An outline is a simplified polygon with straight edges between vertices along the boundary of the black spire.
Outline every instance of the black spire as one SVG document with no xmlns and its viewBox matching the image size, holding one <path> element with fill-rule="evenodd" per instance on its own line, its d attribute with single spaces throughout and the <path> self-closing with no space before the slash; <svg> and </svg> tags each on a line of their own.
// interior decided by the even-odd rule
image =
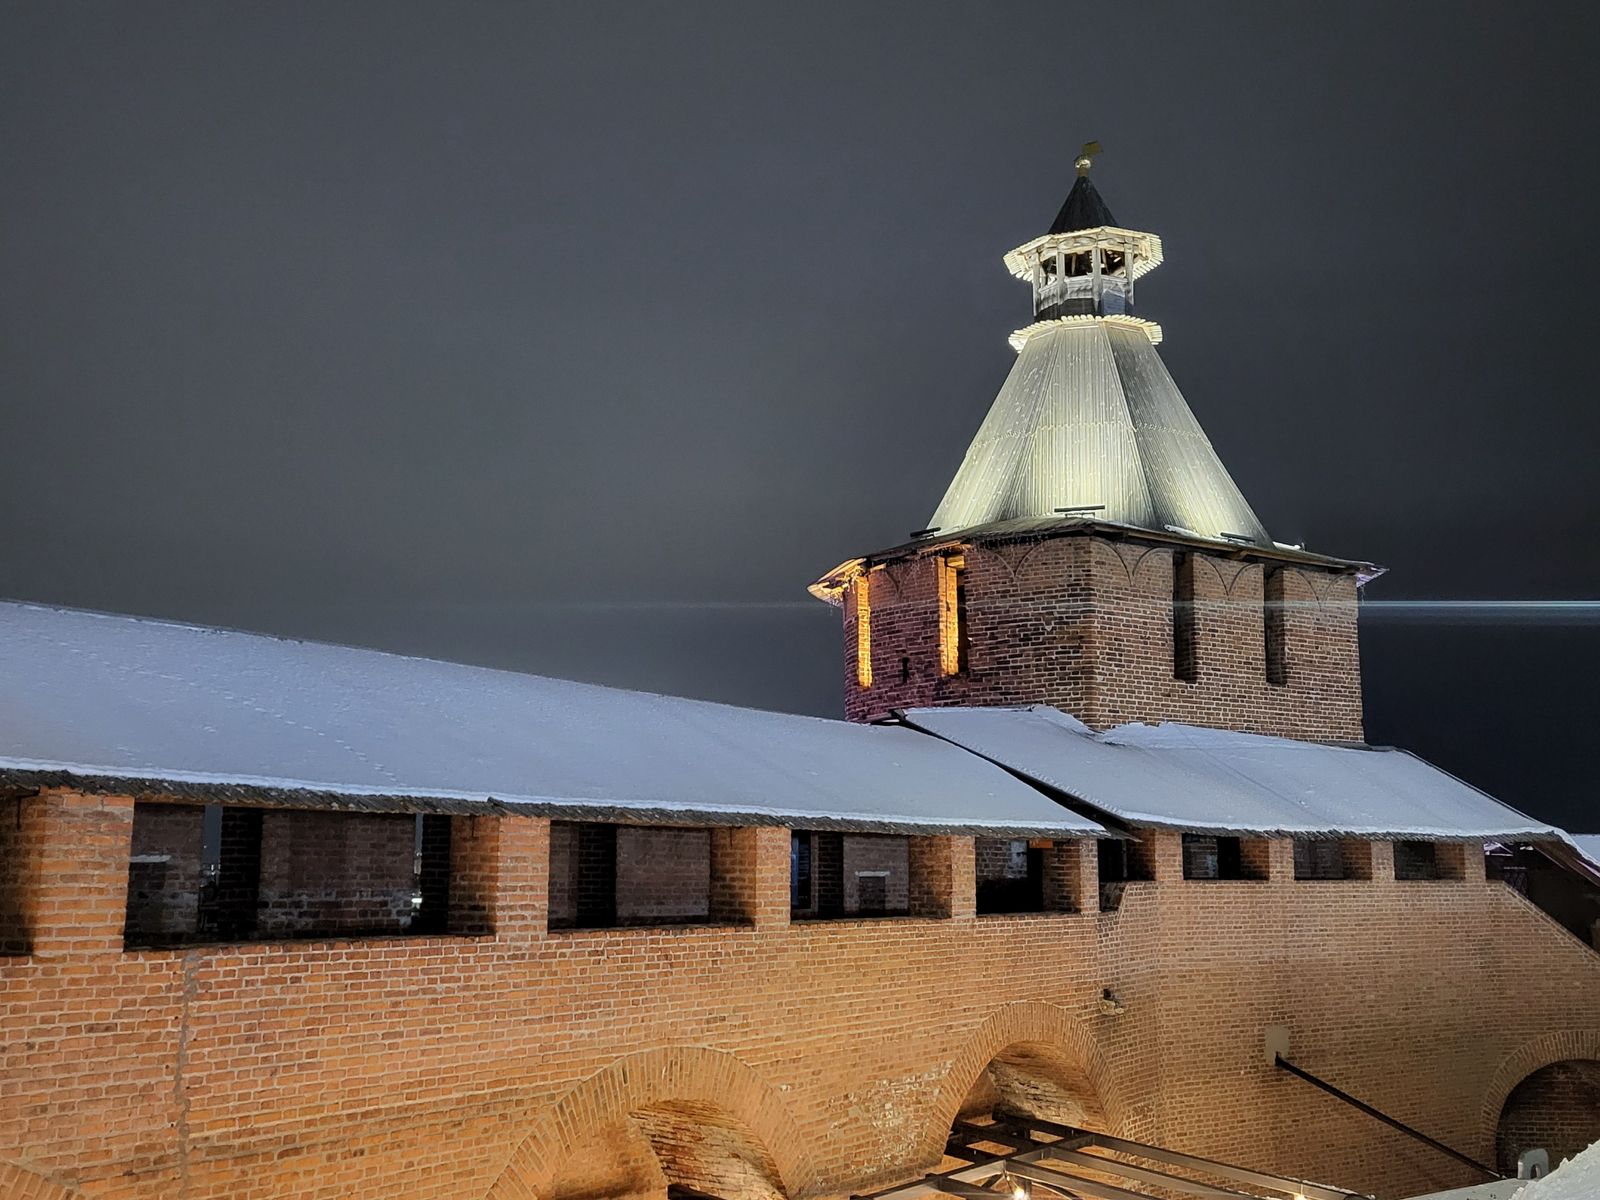
<svg viewBox="0 0 1600 1200">
<path fill-rule="evenodd" d="M 1105 226 L 1117 227 L 1117 222 L 1086 173 L 1080 173 L 1048 232 L 1052 235 L 1070 233 Z"/>
</svg>

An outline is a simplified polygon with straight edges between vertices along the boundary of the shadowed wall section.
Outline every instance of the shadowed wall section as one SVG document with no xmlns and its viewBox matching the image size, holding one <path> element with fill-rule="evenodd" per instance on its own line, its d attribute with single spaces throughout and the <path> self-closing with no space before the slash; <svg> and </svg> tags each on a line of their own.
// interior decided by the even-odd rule
<svg viewBox="0 0 1600 1200">
<path fill-rule="evenodd" d="M 1560 1147 L 1546 1143 L 1552 1139 L 1564 1142 L 1587 1134 L 1579 1149 L 1600 1138 L 1600 1029 L 1576 1029 L 1544 1035 L 1519 1047 L 1501 1060 L 1480 1105 L 1478 1142 L 1481 1161 L 1502 1165 L 1509 1160 L 1514 1174 L 1516 1156 L 1524 1149 L 1536 1147 L 1550 1149 L 1552 1168 L 1560 1161 Z"/>
<path fill-rule="evenodd" d="M 690 1046 L 640 1052 L 620 1059 L 576 1087 L 532 1121 L 533 1131 L 520 1143 L 489 1195 L 490 1200 L 552 1200 L 603 1195 L 656 1193 L 672 1184 L 737 1200 L 775 1200 L 803 1194 L 816 1172 L 791 1117 L 774 1089 L 734 1055 Z"/>
<path fill-rule="evenodd" d="M 1121 1105 L 1113 1101 L 1114 1118 L 1109 1115 L 1105 1097 L 1116 1095 L 1103 1055 L 1082 1023 L 1062 1008 L 1044 1003 L 1019 1002 L 1007 1005 L 988 1018 L 969 1041 L 948 1072 L 921 1148 L 926 1159 L 941 1153 L 953 1120 L 997 1112 L 1031 1116 L 1101 1130 L 1122 1129 Z"/>
</svg>

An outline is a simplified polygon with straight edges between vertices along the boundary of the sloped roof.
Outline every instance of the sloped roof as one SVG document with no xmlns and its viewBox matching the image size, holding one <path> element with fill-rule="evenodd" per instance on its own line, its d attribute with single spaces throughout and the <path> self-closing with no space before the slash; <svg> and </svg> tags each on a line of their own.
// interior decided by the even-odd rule
<svg viewBox="0 0 1600 1200">
<path fill-rule="evenodd" d="M 769 824 L 889 831 L 1096 834 L 1105 831 L 987 762 L 914 731 L 781 714 L 377 652 L 157 621 L 0 601 L 0 773 L 13 779 L 60 776 L 283 793 L 446 800 L 570 815 L 611 814 L 620 819 Z"/>
<path fill-rule="evenodd" d="M 1600 868 L 1600 834 L 1573 834 L 1570 839 L 1586 860 L 1597 868 Z"/>
<path fill-rule="evenodd" d="M 944 534 L 1001 521 L 1050 519 L 1063 507 L 1098 505 L 1097 518 L 1156 531 L 1181 530 L 1214 540 L 1223 534 L 1241 535 L 1266 548 L 1272 541 L 1228 473 L 1145 333 L 1112 322 L 1067 323 L 1036 332 L 1026 342 L 928 525 Z"/>
<path fill-rule="evenodd" d="M 1087 174 L 1077 177 L 1048 232 L 1052 235 L 1076 232 L 1105 226 L 1114 228 L 1118 224 Z"/>
<path fill-rule="evenodd" d="M 904 715 L 909 724 L 972 751 L 1112 817 L 1133 825 L 1182 829 L 1196 832 L 1480 840 L 1505 837 L 1564 839 L 1562 831 L 1516 811 L 1407 752 L 1380 748 L 1341 746 L 1173 724 L 1122 726 L 1100 734 L 1052 707 L 1025 708 L 944 708 L 911 710 Z"/>
</svg>

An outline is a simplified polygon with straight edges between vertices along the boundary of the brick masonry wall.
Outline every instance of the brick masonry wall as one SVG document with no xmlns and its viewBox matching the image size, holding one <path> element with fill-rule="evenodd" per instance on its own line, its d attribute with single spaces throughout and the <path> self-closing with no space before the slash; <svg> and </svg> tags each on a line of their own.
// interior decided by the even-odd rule
<svg viewBox="0 0 1600 1200">
<path fill-rule="evenodd" d="M 617 919 L 621 925 L 706 920 L 710 911 L 710 834 L 705 830 L 624 827 L 617 830 Z"/>
<path fill-rule="evenodd" d="M 262 936 L 298 936 L 345 931 L 404 931 L 412 921 L 415 886 L 416 824 L 412 815 L 269 810 L 262 814 L 258 928 Z"/>
<path fill-rule="evenodd" d="M 35 955 L 0 961 L 0 1009 L 11 1035 L 0 1043 L 0 1161 L 95 1197 L 185 1200 L 402 1196 L 505 1200 L 655 1193 L 672 1177 L 747 1200 L 779 1191 L 796 1199 L 864 1189 L 927 1168 L 955 1111 L 985 1077 L 996 1094 L 1043 1097 L 1137 1138 L 1395 1197 L 1470 1181 L 1470 1174 L 1264 1064 L 1263 1027 L 1287 1024 L 1296 1062 L 1476 1156 L 1492 1156 L 1499 1106 L 1522 1079 L 1551 1062 L 1600 1057 L 1600 957 L 1480 871 L 1458 881 L 1396 883 L 1387 845 L 1374 846 L 1372 881 L 1294 883 L 1290 845 L 1273 843 L 1267 881 L 1183 883 L 1177 837 L 1157 834 L 1150 851 L 1157 879 L 1128 885 L 1120 912 L 973 917 L 974 855 L 969 839 L 920 839 L 928 877 L 949 880 L 951 918 L 788 923 L 786 846 L 779 830 L 746 841 L 741 862 L 766 866 L 763 921 L 736 925 L 546 933 L 549 824 L 528 818 L 458 818 L 451 849 L 464 871 L 451 904 L 494 921 L 495 936 L 321 941 L 123 952 L 121 938 L 132 803 L 60 792 L 25 804 Z M 1093 892 L 1093 855 L 1081 854 L 1082 887 Z M 1102 988 L 1122 1005 L 1118 1015 L 1102 1008 Z"/>
<path fill-rule="evenodd" d="M 843 838 L 843 879 L 844 909 L 847 914 L 862 910 L 862 872 L 886 872 L 884 883 L 885 909 L 890 912 L 905 912 L 909 903 L 909 858 L 906 838 L 886 835 L 848 835 Z"/>
<path fill-rule="evenodd" d="M 576 923 L 577 911 L 576 881 L 578 872 L 577 853 L 577 827 L 576 823 L 557 821 L 550 824 L 550 841 L 548 919 L 552 925 L 572 925 Z"/>
<path fill-rule="evenodd" d="M 901 707 L 1050 703 L 1101 729 L 1131 721 L 1173 721 L 1320 740 L 1359 740 L 1362 731 L 1355 578 L 1295 567 L 1278 567 L 1285 683 L 1273 684 L 1267 677 L 1263 564 L 1193 551 L 1198 675 L 1193 683 L 1173 678 L 1173 547 L 1074 535 L 1027 542 L 969 544 L 964 547 L 969 670 L 956 676 L 940 673 L 936 555 L 887 562 L 854 583 L 842 606 L 847 717 L 867 721 Z M 862 587 L 870 588 L 872 685 L 863 689 L 856 679 L 856 601 Z"/>
</svg>

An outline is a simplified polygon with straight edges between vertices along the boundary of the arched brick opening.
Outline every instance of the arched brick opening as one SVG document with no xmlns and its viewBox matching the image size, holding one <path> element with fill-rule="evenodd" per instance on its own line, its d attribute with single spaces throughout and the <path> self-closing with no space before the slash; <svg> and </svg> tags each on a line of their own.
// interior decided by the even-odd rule
<svg viewBox="0 0 1600 1200">
<path fill-rule="evenodd" d="M 700 1048 L 681 1047 L 639 1052 L 619 1059 L 573 1089 L 532 1119 L 532 1132 L 518 1145 L 488 1196 L 489 1200 L 582 1200 L 602 1196 L 662 1196 L 672 1185 L 738 1200 L 776 1200 L 803 1193 L 814 1176 L 813 1164 L 777 1091 L 734 1055 Z"/>
<path fill-rule="evenodd" d="M 629 1114 L 650 1145 L 665 1185 L 732 1200 L 784 1200 L 776 1163 L 743 1123 L 718 1106 L 702 1102 L 676 1101 L 644 1107 Z"/>
<path fill-rule="evenodd" d="M 1104 1130 L 1106 1125 L 1104 1107 L 1082 1063 L 1058 1046 L 1036 1042 L 1017 1042 L 1001 1050 L 974 1079 L 957 1113 L 964 1118 L 993 1115 L 1031 1116 L 1064 1124 Z"/>
<path fill-rule="evenodd" d="M 1505 1100 L 1495 1131 L 1495 1163 L 1504 1175 L 1515 1175 L 1518 1156 L 1527 1149 L 1546 1149 L 1552 1168 L 1600 1139 L 1600 1060 L 1562 1060 L 1537 1069 L 1517 1084 Z"/>
<path fill-rule="evenodd" d="M 14 1163 L 0 1161 L 0 1197 L 4 1200 L 74 1200 L 81 1195 L 77 1190 Z"/>
<path fill-rule="evenodd" d="M 952 1124 L 958 1116 L 997 1111 L 1024 1114 L 1110 1132 L 1126 1133 L 1126 1106 L 1096 1041 L 1081 1021 L 1063 1007 L 1037 1002 L 1016 1002 L 996 1011 L 970 1036 L 948 1070 L 938 1100 L 923 1133 L 920 1150 L 923 1163 L 938 1161 Z"/>
<path fill-rule="evenodd" d="M 1545 1035 L 1524 1044 L 1501 1059 L 1485 1092 L 1480 1106 L 1478 1152 L 1485 1162 L 1498 1160 L 1500 1122 L 1514 1091 L 1526 1080 L 1545 1067 L 1564 1062 L 1600 1062 L 1600 1030 L 1567 1030 Z M 1552 1166 L 1558 1161 L 1553 1155 Z"/>
</svg>

